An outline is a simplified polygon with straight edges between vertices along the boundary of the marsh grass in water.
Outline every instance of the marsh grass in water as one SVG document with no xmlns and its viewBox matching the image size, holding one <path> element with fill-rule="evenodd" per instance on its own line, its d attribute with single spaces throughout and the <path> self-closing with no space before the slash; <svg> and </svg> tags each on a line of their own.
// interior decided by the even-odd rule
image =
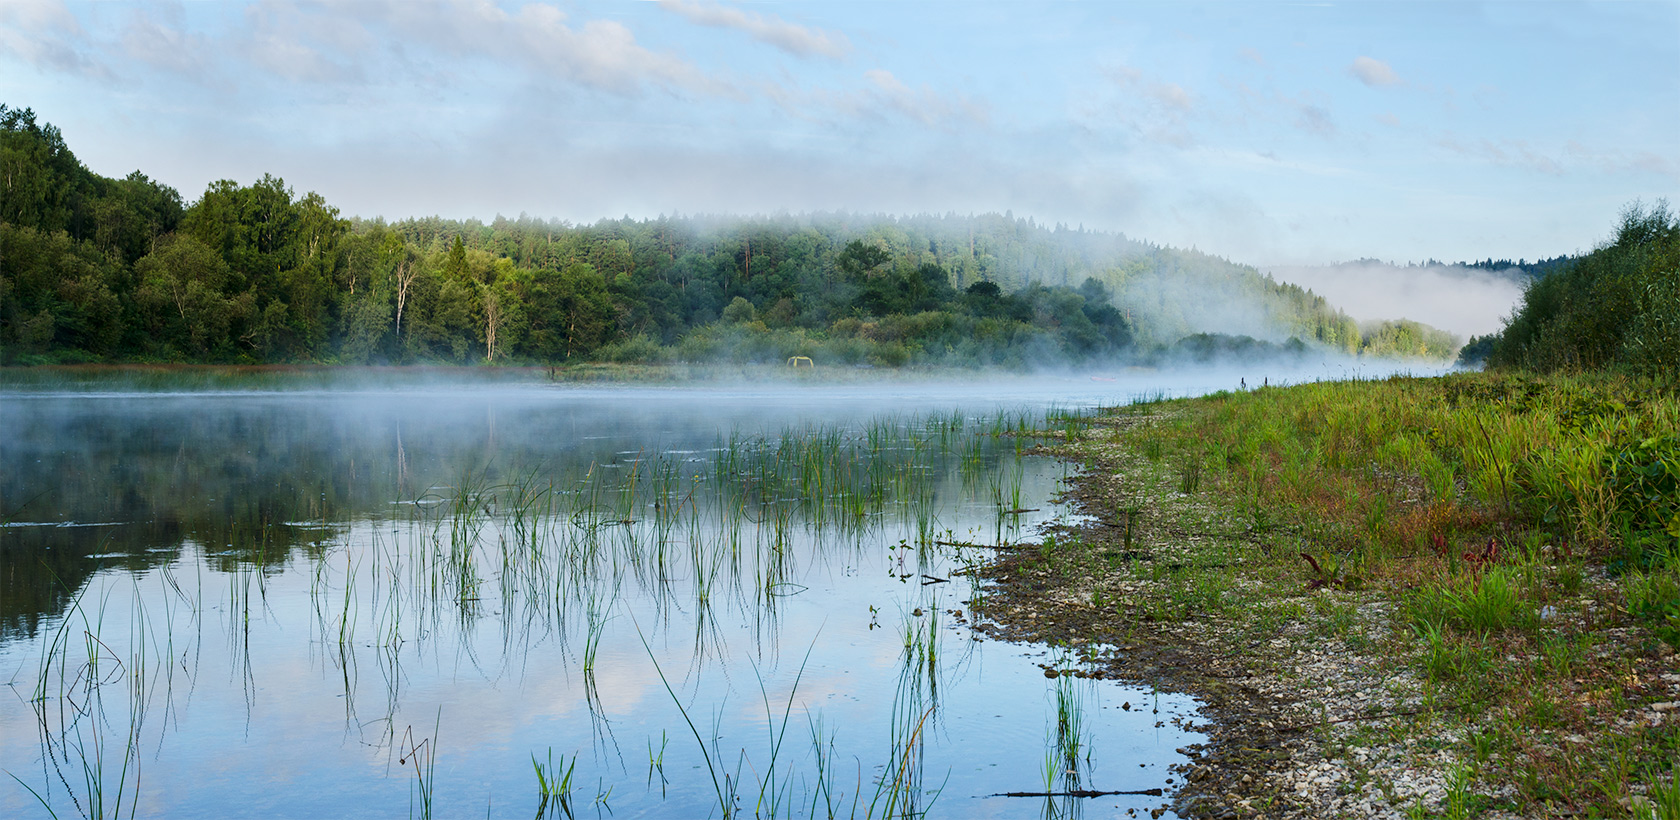
<svg viewBox="0 0 1680 820">
<path fill-rule="evenodd" d="M 969 643 L 952 641 L 965 616 L 946 617 L 949 584 L 1036 521 L 1051 478 L 1022 454 L 1042 441 L 1089 439 L 1088 423 L 1067 412 L 1010 411 L 978 416 L 955 412 L 877 418 L 858 425 L 793 425 L 776 434 L 723 433 L 712 450 L 641 446 L 546 464 L 473 459 L 453 473 L 422 482 L 393 475 L 394 497 L 379 496 L 374 514 L 346 522 L 308 489 L 309 518 L 265 520 L 206 545 L 190 544 L 151 572 L 137 572 L 133 595 L 99 574 L 42 637 L 33 683 L 47 772 L 9 772 L 49 810 L 103 816 L 134 813 L 142 769 L 170 772 L 176 723 L 213 710 L 184 708 L 190 696 L 205 702 L 224 669 L 199 669 L 198 645 L 211 644 L 237 691 L 231 705 L 256 727 L 289 697 L 270 682 L 277 633 L 299 612 L 309 658 L 330 688 L 332 748 L 379 750 L 387 765 L 363 782 L 338 769 L 318 772 L 342 794 L 346 784 L 395 805 L 406 790 L 412 816 L 454 815 L 473 800 L 481 765 L 469 714 L 481 704 L 431 706 L 440 674 L 465 690 L 537 688 L 580 695 L 578 738 L 549 731 L 514 736 L 510 772 L 533 768 L 511 787 L 528 796 L 535 778 L 539 813 L 573 815 L 592 794 L 596 811 L 649 812 L 648 799 L 692 801 L 698 772 L 713 799 L 652 812 L 712 808 L 726 816 L 926 816 L 950 777 L 944 698 Z M 771 676 L 788 617 L 808 617 L 809 577 L 853 578 L 863 568 L 892 570 L 879 603 L 902 608 L 902 656 L 886 715 L 868 727 L 828 722 L 807 700 L 802 674 Z M 624 655 L 630 615 L 639 618 L 660 680 L 695 743 L 672 743 L 654 726 L 648 744 L 647 797 L 634 794 L 605 765 L 642 726 L 622 711 L 623 680 L 651 669 Z M 749 737 L 725 702 L 700 698 L 746 658 L 756 665 L 761 706 Z M 1090 750 L 1088 713 L 1069 737 L 1076 757 Z M 972 574 L 966 602 L 982 607 L 987 590 Z M 885 737 L 865 755 L 855 751 L 868 729 Z M 325 787 L 291 797 L 312 806 L 332 793 Z M 903 545 L 881 562 L 882 542 Z M 412 436 L 405 459 L 419 461 Z"/>
<path fill-rule="evenodd" d="M 572 779 L 577 761 L 575 754 L 569 763 L 563 754 L 558 764 L 554 760 L 552 746 L 548 751 L 546 764 L 532 753 L 531 760 L 537 781 L 539 798 L 537 817 L 544 817 L 550 800 L 555 800 L 563 813 L 568 817 L 572 816 L 569 800 L 573 789 Z"/>
</svg>

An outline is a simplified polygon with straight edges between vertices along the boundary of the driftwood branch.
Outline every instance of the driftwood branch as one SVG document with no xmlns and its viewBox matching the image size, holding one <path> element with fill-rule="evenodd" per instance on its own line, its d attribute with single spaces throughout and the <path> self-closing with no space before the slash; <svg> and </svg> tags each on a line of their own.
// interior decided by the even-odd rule
<svg viewBox="0 0 1680 820">
<path fill-rule="evenodd" d="M 1087 798 L 1118 795 L 1141 796 L 1163 796 L 1163 789 L 1155 788 L 1140 790 L 1117 790 L 1109 791 L 1080 789 L 1056 792 L 1010 792 L 993 794 L 992 797 L 1066 797 Z"/>
</svg>

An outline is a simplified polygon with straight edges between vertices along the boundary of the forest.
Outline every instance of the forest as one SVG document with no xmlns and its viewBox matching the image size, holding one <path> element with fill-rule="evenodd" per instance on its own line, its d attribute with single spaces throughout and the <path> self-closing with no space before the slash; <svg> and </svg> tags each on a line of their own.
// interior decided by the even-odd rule
<svg viewBox="0 0 1680 820">
<path fill-rule="evenodd" d="M 1009 214 L 898 216 L 830 213 L 606 219 L 587 225 L 519 216 L 492 220 L 347 218 L 315 192 L 299 196 L 279 178 L 214 182 L 194 201 L 139 171 L 115 180 L 84 168 L 55 126 L 38 122 L 31 109 L 0 107 L 0 364 L 130 362 L 388 364 L 561 364 L 571 362 L 775 362 L 802 355 L 824 364 L 1031 367 L 1102 361 L 1150 362 L 1187 351 L 1202 359 L 1223 351 L 1328 349 L 1351 355 L 1447 358 L 1458 346 L 1450 334 L 1406 320 L 1362 326 L 1314 294 L 1218 257 L 1064 225 L 1047 226 Z"/>
<path fill-rule="evenodd" d="M 1460 352 L 1460 363 L 1543 373 L 1613 371 L 1672 379 L 1680 370 L 1680 220 L 1664 201 L 1648 208 L 1636 202 L 1623 211 L 1614 235 L 1590 253 L 1575 258 L 1534 281 L 1501 332 L 1471 339 Z"/>
</svg>

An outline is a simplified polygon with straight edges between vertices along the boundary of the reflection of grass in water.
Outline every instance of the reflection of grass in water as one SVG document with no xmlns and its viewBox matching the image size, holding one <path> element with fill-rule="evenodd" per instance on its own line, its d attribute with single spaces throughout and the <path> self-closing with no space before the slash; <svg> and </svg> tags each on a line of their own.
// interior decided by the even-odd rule
<svg viewBox="0 0 1680 820">
<path fill-rule="evenodd" d="M 145 644 L 148 617 L 136 584 L 130 632 L 128 662 L 124 662 L 103 636 L 108 597 L 101 599 L 98 613 L 90 614 L 83 604 L 89 585 L 75 594 L 50 642 L 45 643 L 31 701 L 36 715 L 43 756 L 79 813 L 90 818 L 117 817 L 135 812 L 141 776 L 140 741 L 152 694 Z M 40 792 L 12 772 L 7 772 L 53 815 L 51 778 Z M 119 685 L 127 698 L 114 719 L 106 701 L 107 690 Z M 72 653 L 75 638 L 71 625 L 80 619 L 82 652 Z M 112 735 L 112 726 L 122 726 L 120 734 Z"/>
<path fill-rule="evenodd" d="M 1054 695 L 1056 705 L 1053 732 L 1056 757 L 1068 791 L 1078 789 L 1081 781 L 1080 764 L 1082 757 L 1089 763 L 1089 729 L 1085 723 L 1085 693 L 1080 690 L 1080 683 L 1077 678 L 1064 674 L 1056 679 Z"/>
<path fill-rule="evenodd" d="M 868 817 L 916 817 L 924 815 L 943 787 L 929 791 L 924 788 L 923 754 L 926 729 L 930 720 L 937 720 L 939 685 L 939 631 L 936 605 L 925 610 L 918 608 L 907 614 L 900 634 L 904 648 L 899 679 L 893 703 L 889 753 L 886 765 L 868 809 Z"/>
<path fill-rule="evenodd" d="M 599 692 L 597 687 L 596 664 L 601 639 L 604 633 L 605 624 L 610 618 L 600 617 L 591 612 L 582 658 L 582 671 L 586 700 L 593 712 L 601 712 Z"/>
<path fill-rule="evenodd" d="M 580 626 L 579 608 L 589 616 L 581 649 L 584 688 L 598 712 L 595 676 L 605 623 L 616 609 L 623 583 L 639 583 L 662 600 L 680 597 L 691 578 L 696 658 L 713 651 L 719 592 L 774 629 L 778 600 L 802 588 L 793 584 L 801 537 L 849 539 L 860 552 L 869 536 L 902 522 L 917 537 L 917 570 L 929 570 L 935 529 L 943 508 L 935 488 L 961 469 L 983 477 L 983 469 L 999 469 L 1018 507 L 1023 468 L 1006 444 L 984 437 L 982 425 L 955 413 L 905 419 L 879 418 L 860 431 L 831 427 L 791 430 L 779 438 L 732 436 L 705 468 L 662 453 L 614 465 L 591 464 L 580 472 L 519 470 L 503 481 L 488 470 L 468 470 L 448 488 L 434 488 L 402 508 L 411 516 L 406 538 L 373 533 L 367 551 L 315 554 L 309 591 L 315 631 L 343 671 L 347 718 L 354 711 L 352 666 L 362 644 L 379 647 L 388 703 L 379 745 L 401 754 L 401 766 L 414 766 L 414 811 L 431 816 L 437 734 L 415 740 L 413 728 L 398 738 L 399 657 L 452 630 L 465 638 L 477 620 L 496 614 L 502 621 L 505 654 L 533 644 L 533 631 L 556 630 L 564 647 L 568 611 L 574 637 Z M 859 807 L 861 789 L 850 798 L 852 815 L 909 816 L 926 812 L 929 793 L 922 789 L 922 744 L 938 718 L 939 626 L 937 612 L 906 623 L 906 674 L 895 702 L 888 759 L 868 807 Z M 144 706 L 144 658 L 123 662 L 134 690 L 134 737 L 123 745 L 123 763 L 116 771 L 96 764 L 114 756 L 117 738 L 85 734 L 86 743 L 59 758 L 87 760 L 90 794 L 113 793 L 99 805 L 131 808 L 138 777 L 138 729 Z M 794 693 L 777 716 L 761 690 L 772 735 L 767 768 L 750 771 L 757 780 L 757 813 L 792 814 L 795 777 L 784 742 Z M 230 637 L 240 658 L 253 614 L 261 621 L 269 556 L 266 550 L 229 581 Z M 810 804 L 834 814 L 846 808 L 832 762 L 833 740 L 818 720 L 811 722 L 816 769 Z M 736 811 L 746 759 L 726 773 L 713 732 L 707 763 L 726 815 Z M 49 676 L 76 678 L 64 627 L 47 648 L 37 689 L 47 690 Z M 575 757 L 563 774 L 532 759 L 542 792 L 569 780 Z M 116 653 L 90 651 L 90 665 L 115 670 Z M 1033 427 L 1032 419 L 1021 415 L 1006 422 L 1013 438 Z M 66 617 L 85 615 L 78 601 Z M 90 720 L 77 724 L 85 733 L 95 731 Z"/>
<path fill-rule="evenodd" d="M 917 608 L 906 614 L 901 633 L 904 649 L 903 663 L 907 669 L 917 675 L 925 675 L 928 680 L 928 697 L 936 702 L 940 633 L 938 627 L 939 621 L 937 608 L 931 606 L 927 609 Z"/>
<path fill-rule="evenodd" d="M 808 648 L 778 715 L 768 693 L 769 688 L 761 673 L 758 677 L 767 733 L 767 759 L 761 771 L 744 748 L 740 750 L 734 772 L 722 770 L 721 729 L 714 725 L 709 737 L 700 731 L 660 665 L 639 625 L 636 630 L 663 686 L 695 740 L 709 774 L 722 818 L 732 818 L 745 812 L 740 791 L 747 769 L 757 781 L 758 791 L 751 813 L 756 817 L 790 816 L 798 808 L 792 801 L 796 775 L 782 766 L 792 709 L 815 642 Z M 864 818 L 911 818 L 924 816 L 939 790 L 923 791 L 922 752 L 927 724 L 935 711 L 933 673 L 923 678 L 923 666 L 937 657 L 927 637 L 907 637 L 906 659 L 894 705 L 894 719 L 889 756 L 870 802 L 864 809 Z M 842 815 L 846 795 L 837 789 L 832 735 L 826 734 L 820 718 L 807 713 L 815 770 L 815 785 L 808 788 L 810 816 L 859 816 L 861 791 L 853 793 L 849 815 Z M 655 757 L 650 740 L 650 773 L 657 764 L 662 773 L 664 744 Z"/>
<path fill-rule="evenodd" d="M 697 743 L 713 785 L 715 795 L 724 818 L 732 818 L 737 808 L 737 801 L 733 782 L 726 773 L 719 775 L 718 761 L 714 761 L 712 751 L 703 737 L 660 666 L 645 634 L 637 623 L 637 633 L 664 688 L 678 709 L 681 716 Z M 714 748 L 717 740 L 715 732 L 712 739 Z"/>
</svg>

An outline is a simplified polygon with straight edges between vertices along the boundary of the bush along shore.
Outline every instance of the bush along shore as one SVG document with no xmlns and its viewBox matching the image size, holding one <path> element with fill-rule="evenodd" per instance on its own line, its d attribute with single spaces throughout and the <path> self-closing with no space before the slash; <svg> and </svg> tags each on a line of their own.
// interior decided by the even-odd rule
<svg viewBox="0 0 1680 820">
<path fill-rule="evenodd" d="M 990 582 L 979 608 L 993 637 L 1063 644 L 1088 662 L 1080 674 L 1133 679 L 1203 697 L 1208 737 L 1174 779 L 1170 808 L 1192 817 L 1680 817 L 1680 496 L 1680 399 L 1669 385 L 1614 375 L 1539 376 L 1468 373 L 1439 378 L 1321 383 L 1132 405 L 1056 432 L 1049 450 L 1084 467 L 1067 491 L 1087 519 L 1048 531 L 1042 543 L 1007 549 L 981 572 Z"/>
</svg>

